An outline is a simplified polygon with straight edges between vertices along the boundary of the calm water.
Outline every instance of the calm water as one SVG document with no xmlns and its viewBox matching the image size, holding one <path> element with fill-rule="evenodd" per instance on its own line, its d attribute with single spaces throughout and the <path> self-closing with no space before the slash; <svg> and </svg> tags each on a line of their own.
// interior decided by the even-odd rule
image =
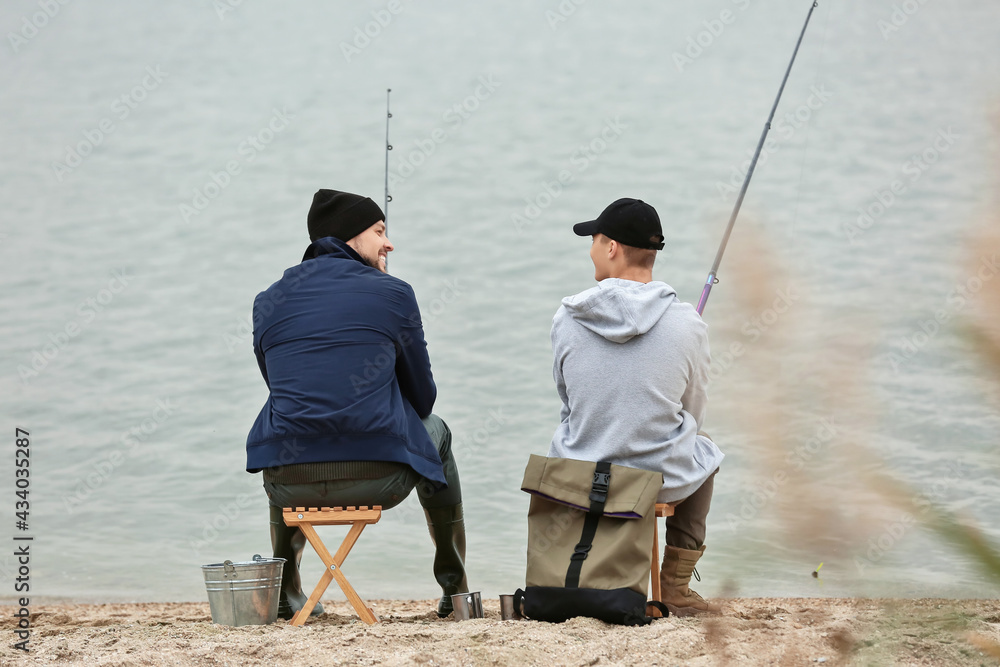
<svg viewBox="0 0 1000 667">
<path fill-rule="evenodd" d="M 809 4 L 784 0 L 570 5 L 552 0 L 468 5 L 403 1 L 394 15 L 383 2 L 268 4 L 214 2 L 72 2 L 48 19 L 33 1 L 4 2 L 0 23 L 7 38 L 1 49 L 2 345 L 4 540 L 14 533 L 13 433 L 16 426 L 31 431 L 32 593 L 86 600 L 199 600 L 205 597 L 198 565 L 268 552 L 267 511 L 259 477 L 243 472 L 245 435 L 267 393 L 253 358 L 247 320 L 253 297 L 302 256 L 308 203 L 319 186 L 382 196 L 385 89 L 393 88 L 390 231 L 397 248 L 389 268 L 414 286 L 422 308 L 440 396 L 436 411 L 452 425 L 466 493 L 470 579 L 489 596 L 523 584 L 527 497 L 518 488 L 528 453 L 545 453 L 559 412 L 550 372 L 549 325 L 560 298 L 593 284 L 586 243 L 568 229 L 620 196 L 642 197 L 658 208 L 669 240 L 654 274 L 696 301 L 735 197 L 730 191 L 758 138 Z M 782 101 L 768 157 L 756 173 L 708 310 L 716 368 L 707 428 L 729 456 L 717 481 L 701 593 L 760 595 L 996 595 L 971 565 L 866 491 L 861 472 L 890 474 L 1000 535 L 998 417 L 984 370 L 958 331 L 975 306 L 953 298 L 981 262 L 968 243 L 996 196 L 998 139 L 990 123 L 1000 89 L 1000 8 L 972 0 L 924 3 L 914 15 L 894 14 L 892 1 L 829 0 L 817 9 Z M 347 562 L 354 585 L 370 597 L 434 597 L 430 546 L 419 505 L 412 499 L 367 531 Z M 10 596 L 12 557 L 3 556 L 3 596 Z M 319 577 L 319 560 L 309 555 L 306 579 Z M 929 332 L 936 310 L 949 321 Z"/>
</svg>

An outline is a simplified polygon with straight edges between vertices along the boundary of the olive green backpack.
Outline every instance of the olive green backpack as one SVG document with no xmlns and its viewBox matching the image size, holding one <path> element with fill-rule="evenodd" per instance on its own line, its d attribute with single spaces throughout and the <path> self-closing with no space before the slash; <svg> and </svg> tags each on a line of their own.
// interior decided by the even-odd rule
<svg viewBox="0 0 1000 667">
<path fill-rule="evenodd" d="M 662 474 L 603 462 L 591 462 L 531 455 L 520 488 L 531 495 L 528 515 L 529 538 L 525 589 L 516 591 L 516 603 L 527 618 L 558 622 L 577 616 L 595 617 L 607 622 L 629 625 L 647 624 L 652 619 L 646 615 L 647 594 L 653 548 L 656 497 L 662 485 Z M 668 612 L 660 603 L 651 602 L 665 617 Z"/>
</svg>

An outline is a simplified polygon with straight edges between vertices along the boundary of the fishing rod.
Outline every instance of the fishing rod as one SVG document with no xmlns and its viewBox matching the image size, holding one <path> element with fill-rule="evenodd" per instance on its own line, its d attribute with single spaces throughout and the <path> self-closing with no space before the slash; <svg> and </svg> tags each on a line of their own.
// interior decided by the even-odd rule
<svg viewBox="0 0 1000 667">
<path fill-rule="evenodd" d="M 750 164 L 721 243 L 697 306 L 697 312 L 702 315 L 713 286 L 719 281 L 716 276 L 725 250 L 746 193 L 757 162 L 776 111 L 778 105 L 814 9 L 818 6 L 818 2 L 814 0 L 807 16 L 782 82 Z"/>
<path fill-rule="evenodd" d="M 390 109 L 390 98 L 391 88 L 387 88 L 386 115 L 385 161 L 385 186 L 384 195 L 385 199 L 383 212 L 384 216 L 384 233 L 388 235 L 388 204 L 392 201 L 392 197 L 389 193 L 388 179 L 389 171 L 389 153 L 393 148 L 389 141 L 389 122 L 392 117 Z M 388 269 L 388 255 L 386 255 L 385 262 L 386 272 Z"/>
<path fill-rule="evenodd" d="M 391 89 L 387 89 L 387 99 L 386 106 L 387 110 L 386 119 L 385 159 L 385 196 L 384 211 L 386 230 L 387 232 L 388 214 L 388 204 L 393 200 L 389 192 L 388 180 L 389 170 L 389 153 L 393 148 L 389 141 L 389 122 L 392 117 L 390 109 L 390 97 Z"/>
</svg>

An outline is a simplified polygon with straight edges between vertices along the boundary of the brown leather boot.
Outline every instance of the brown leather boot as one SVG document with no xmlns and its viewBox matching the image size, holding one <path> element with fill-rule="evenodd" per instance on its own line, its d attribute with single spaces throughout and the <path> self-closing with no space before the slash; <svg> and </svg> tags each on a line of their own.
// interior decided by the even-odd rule
<svg viewBox="0 0 1000 667">
<path fill-rule="evenodd" d="M 698 550 L 682 549 L 666 545 L 660 575 L 662 601 L 674 616 L 686 616 L 704 613 L 721 613 L 721 607 L 706 601 L 696 592 L 689 588 L 689 583 L 696 564 L 704 552 L 704 545 Z"/>
</svg>

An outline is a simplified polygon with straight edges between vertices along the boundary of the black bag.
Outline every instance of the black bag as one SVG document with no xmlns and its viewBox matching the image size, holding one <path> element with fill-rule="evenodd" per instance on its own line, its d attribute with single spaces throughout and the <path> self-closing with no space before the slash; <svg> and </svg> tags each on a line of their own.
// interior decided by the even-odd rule
<svg viewBox="0 0 1000 667">
<path fill-rule="evenodd" d="M 575 616 L 586 616 L 617 624 L 646 625 L 653 619 L 646 615 L 648 582 L 651 566 L 656 497 L 662 485 L 662 474 L 602 462 L 598 463 L 531 455 L 521 488 L 531 495 L 528 517 L 529 540 L 525 589 L 515 592 L 515 605 L 528 618 L 559 623 Z M 666 617 L 668 610 L 660 602 L 649 602 Z"/>
</svg>

